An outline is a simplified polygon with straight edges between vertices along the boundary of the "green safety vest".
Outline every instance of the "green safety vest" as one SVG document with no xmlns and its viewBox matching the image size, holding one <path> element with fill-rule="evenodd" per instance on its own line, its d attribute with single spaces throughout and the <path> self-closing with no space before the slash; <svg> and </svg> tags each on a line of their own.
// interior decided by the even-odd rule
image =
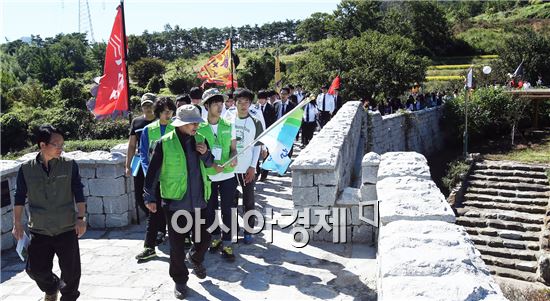
<svg viewBox="0 0 550 301">
<path fill-rule="evenodd" d="M 182 200 L 187 190 L 187 165 L 186 156 L 176 132 L 177 131 L 170 131 L 162 137 L 163 159 L 159 182 L 160 182 L 161 198 L 178 201 Z M 210 198 L 211 190 L 211 183 L 207 175 L 204 163 L 200 160 L 200 170 L 203 182 L 204 190 L 205 202 Z"/>
<path fill-rule="evenodd" d="M 163 135 L 161 133 L 161 129 L 160 120 L 156 120 L 145 127 L 148 128 L 148 140 L 149 144 L 148 149 L 149 159 L 151 155 L 156 141 L 160 140 Z M 168 125 L 166 126 L 165 133 L 166 134 L 175 129 L 171 124 L 172 121 L 170 120 Z"/>
<path fill-rule="evenodd" d="M 222 148 L 222 154 L 220 160 L 215 160 L 214 162 L 221 165 L 227 162 L 230 157 L 231 147 L 231 132 L 232 128 L 231 124 L 226 121 L 222 118 L 220 118 L 218 123 L 217 136 L 213 133 L 212 128 L 208 122 L 200 123 L 199 127 L 197 131 L 201 136 L 197 135 L 196 138 L 197 142 L 203 142 L 205 137 L 209 145 L 211 150 L 217 147 Z M 223 173 L 231 173 L 235 169 L 228 164 L 224 168 Z M 218 174 L 213 166 L 207 169 L 207 175 L 213 175 Z"/>
</svg>

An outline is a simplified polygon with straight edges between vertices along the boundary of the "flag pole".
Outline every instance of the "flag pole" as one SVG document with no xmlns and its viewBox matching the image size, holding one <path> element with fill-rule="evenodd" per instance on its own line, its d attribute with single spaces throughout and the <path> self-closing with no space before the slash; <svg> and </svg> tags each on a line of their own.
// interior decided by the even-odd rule
<svg viewBox="0 0 550 301">
<path fill-rule="evenodd" d="M 124 0 L 120 0 L 121 11 L 122 21 L 122 28 L 124 37 L 123 40 L 123 47 L 124 59 L 126 75 L 127 96 L 128 110 L 128 117 L 129 123 L 131 126 L 132 118 L 132 112 L 130 100 L 130 89 L 128 69 L 127 48 L 127 40 L 125 26 L 124 2 Z M 139 226 L 140 222 L 139 210 L 138 206 L 134 206 L 136 207 L 136 221 Z"/>
<path fill-rule="evenodd" d="M 130 88 L 129 79 L 128 68 L 127 47 L 127 40 L 125 26 L 124 2 L 124 0 L 120 0 L 121 11 L 122 21 L 122 26 L 124 38 L 123 41 L 123 48 L 126 76 L 127 95 L 128 111 L 128 117 L 130 124 L 132 120 L 132 113 L 130 99 Z M 138 219 L 139 220 L 139 216 Z M 138 222 L 139 225 L 139 221 Z"/>
<path fill-rule="evenodd" d="M 466 82 L 465 97 L 465 125 L 463 137 L 463 153 L 464 159 L 467 159 L 468 155 L 468 101 L 470 89 L 472 88 L 473 84 L 473 67 L 471 67 L 468 73 Z M 471 79 L 470 77 L 470 73 L 472 73 Z"/>
<path fill-rule="evenodd" d="M 233 54 L 232 31 L 232 26 L 231 24 L 230 35 L 230 59 L 231 77 L 230 75 L 231 83 L 231 94 L 233 94 L 235 90 L 234 85 L 234 67 Z"/>
<path fill-rule="evenodd" d="M 239 155 L 243 153 L 255 144 L 262 138 L 267 135 L 267 133 L 286 120 L 287 116 L 288 117 L 296 111 L 300 109 L 310 102 L 310 101 L 309 97 L 301 102 L 294 108 L 286 114 L 276 121 L 268 128 L 264 131 L 253 141 L 248 144 L 248 145 L 235 155 L 227 160 L 224 164 L 221 165 L 221 167 L 224 167 L 234 159 L 238 157 Z"/>
</svg>

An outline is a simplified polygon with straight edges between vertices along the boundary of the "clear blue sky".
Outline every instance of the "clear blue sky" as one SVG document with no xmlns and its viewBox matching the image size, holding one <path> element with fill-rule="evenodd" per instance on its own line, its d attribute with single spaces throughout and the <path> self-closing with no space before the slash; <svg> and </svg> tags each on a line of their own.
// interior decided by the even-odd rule
<svg viewBox="0 0 550 301">
<path fill-rule="evenodd" d="M 232 0 L 161 0 L 157 1 L 133 0 L 126 0 L 124 4 L 126 21 L 127 34 L 140 34 L 145 30 L 151 32 L 162 31 L 165 24 L 178 25 L 182 28 L 187 29 L 194 27 L 219 27 L 261 24 L 289 19 L 296 20 L 303 20 L 315 12 L 324 12 L 331 13 L 337 6 L 339 0 L 242 0 L 238 1 Z M 0 32 L 0 43 L 5 42 L 5 38 L 11 41 L 26 36 L 39 35 L 43 38 L 54 36 L 59 33 L 69 33 L 78 31 L 78 0 L 2 0 L 0 13 L 2 17 Z M 120 1 L 114 0 L 88 0 L 90 9 L 95 41 L 107 41 L 115 16 L 115 10 Z"/>
</svg>

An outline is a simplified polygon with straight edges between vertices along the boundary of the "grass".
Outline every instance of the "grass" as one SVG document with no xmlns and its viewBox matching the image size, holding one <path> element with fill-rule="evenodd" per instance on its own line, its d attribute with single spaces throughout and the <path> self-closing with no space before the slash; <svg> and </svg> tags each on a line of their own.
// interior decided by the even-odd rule
<svg viewBox="0 0 550 301">
<path fill-rule="evenodd" d="M 509 11 L 500 12 L 494 13 L 487 13 L 476 16 L 471 19 L 475 22 L 504 22 L 516 20 L 544 19 L 550 19 L 550 3 L 540 3 L 538 4 L 532 4 L 528 6 L 516 8 Z"/>
<path fill-rule="evenodd" d="M 516 148 L 509 151 L 505 153 L 490 153 L 483 156 L 487 159 L 496 160 L 507 160 L 528 163 L 541 163 L 550 164 L 550 136 L 538 143 L 529 145 L 517 145 Z"/>
<path fill-rule="evenodd" d="M 69 152 L 79 150 L 85 152 L 90 152 L 99 150 L 108 151 L 113 147 L 119 144 L 123 143 L 127 143 L 128 139 L 105 139 L 103 140 L 95 140 L 73 141 L 65 141 L 65 146 L 64 151 Z M 0 158 L 3 160 L 14 160 L 28 153 L 37 151 L 36 146 L 30 146 L 22 150 L 15 152 L 8 153 Z"/>
<path fill-rule="evenodd" d="M 427 70 L 426 75 L 427 76 L 464 76 L 467 74 L 468 70 L 469 69 L 457 69 L 443 70 L 439 70 L 433 69 L 431 70 Z"/>
<path fill-rule="evenodd" d="M 426 76 L 426 80 L 429 81 L 447 81 L 464 79 L 466 77 L 462 75 L 446 75 L 444 76 Z"/>
</svg>

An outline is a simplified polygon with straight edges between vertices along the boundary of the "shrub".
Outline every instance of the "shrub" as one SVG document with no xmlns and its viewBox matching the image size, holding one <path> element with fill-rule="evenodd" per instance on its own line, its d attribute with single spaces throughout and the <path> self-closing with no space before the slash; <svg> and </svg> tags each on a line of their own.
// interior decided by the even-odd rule
<svg viewBox="0 0 550 301">
<path fill-rule="evenodd" d="M 442 179 L 444 186 L 450 191 L 462 180 L 461 177 L 464 174 L 469 170 L 469 165 L 461 160 L 456 160 L 458 161 L 453 161 L 448 164 L 447 173 Z"/>
<path fill-rule="evenodd" d="M 128 119 L 118 119 L 114 120 L 108 119 L 102 120 L 96 120 L 92 126 L 89 134 L 89 138 L 94 139 L 123 139 L 128 137 L 129 122 Z"/>
<path fill-rule="evenodd" d="M 283 53 L 283 54 L 290 55 L 299 52 L 304 51 L 308 49 L 308 47 L 302 44 L 298 44 L 296 45 L 291 45 L 287 47 Z"/>
<path fill-rule="evenodd" d="M 60 80 L 56 88 L 59 90 L 59 96 L 62 101 L 62 106 L 68 108 L 75 108 L 83 110 L 86 110 L 86 102 L 87 94 L 84 90 L 84 85 L 80 82 L 76 80 L 69 78 L 65 78 Z"/>
<path fill-rule="evenodd" d="M 4 114 L 0 117 L 0 122 L 2 129 L 2 139 L 1 150 L 2 154 L 6 153 L 13 150 L 19 149 L 22 147 L 26 146 L 27 136 L 27 125 L 25 121 L 21 115 L 12 112 Z"/>
<path fill-rule="evenodd" d="M 153 93 L 159 93 L 159 92 L 161 88 L 161 80 L 160 76 L 156 75 L 149 80 L 149 81 L 146 88 L 147 91 Z"/>
<path fill-rule="evenodd" d="M 158 75 L 162 75 L 165 71 L 165 65 L 163 61 L 159 59 L 153 58 L 143 58 L 131 65 L 130 73 L 133 79 L 137 81 L 138 85 L 142 87 L 146 85 L 153 76 Z"/>
<path fill-rule="evenodd" d="M 187 73 L 173 73 L 165 76 L 165 82 L 167 87 L 172 94 L 180 94 L 188 92 L 192 87 L 200 85 L 200 81 L 195 74 Z"/>
</svg>

